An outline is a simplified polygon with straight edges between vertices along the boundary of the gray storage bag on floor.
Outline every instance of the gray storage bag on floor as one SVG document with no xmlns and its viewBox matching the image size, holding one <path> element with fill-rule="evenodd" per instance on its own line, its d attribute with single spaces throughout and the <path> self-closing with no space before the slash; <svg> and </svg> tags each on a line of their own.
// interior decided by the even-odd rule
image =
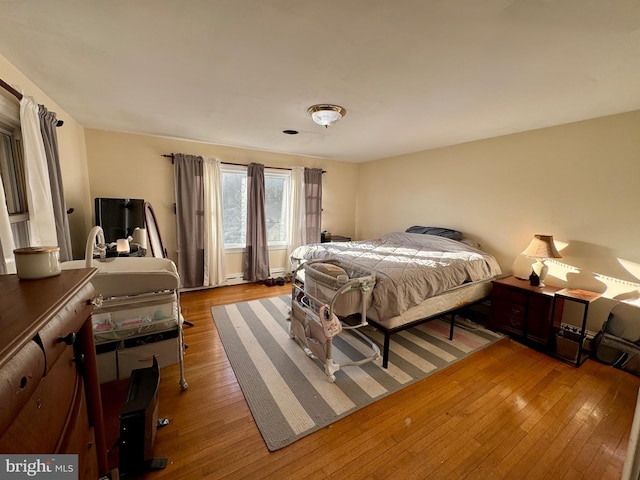
<svg viewBox="0 0 640 480">
<path fill-rule="evenodd" d="M 611 311 L 601 330 L 594 339 L 596 358 L 601 362 L 612 365 L 640 376 L 640 306 L 624 303 L 618 303 Z"/>
</svg>

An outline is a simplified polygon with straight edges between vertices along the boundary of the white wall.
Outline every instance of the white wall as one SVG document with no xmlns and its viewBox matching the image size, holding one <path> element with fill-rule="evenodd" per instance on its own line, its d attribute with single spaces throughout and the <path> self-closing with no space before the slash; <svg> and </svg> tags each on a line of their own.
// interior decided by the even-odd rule
<svg viewBox="0 0 640 480">
<path fill-rule="evenodd" d="M 552 234 L 564 258 L 552 263 L 547 284 L 590 289 L 602 292 L 605 298 L 637 298 L 640 278 L 640 222 L 638 218 L 640 197 L 640 111 L 630 113 L 516 134 L 366 163 L 360 166 L 356 233 L 358 238 L 369 238 L 414 225 L 446 226 L 460 230 L 477 241 L 498 258 L 503 270 L 528 276 L 530 260 L 518 256 L 535 233 Z M 612 304 L 606 301 L 598 301 L 588 327 L 597 330 Z"/>
<path fill-rule="evenodd" d="M 356 164 L 306 157 L 280 154 L 150 136 L 117 133 L 87 128 L 86 137 L 91 197 L 106 197 L 143 198 L 152 204 L 160 225 L 162 238 L 171 258 L 176 260 L 177 244 L 173 207 L 175 199 L 173 167 L 169 159 L 162 157 L 163 154 L 181 153 L 214 157 L 227 162 L 245 164 L 258 161 L 268 167 L 282 167 L 301 166 L 324 169 L 323 184 L 323 209 L 322 228 L 340 235 L 351 236 L 355 235 L 355 212 L 358 168 Z M 242 254 L 227 254 L 227 274 L 242 273 Z M 286 264 L 285 251 L 270 252 L 270 268 L 284 268 Z"/>
</svg>

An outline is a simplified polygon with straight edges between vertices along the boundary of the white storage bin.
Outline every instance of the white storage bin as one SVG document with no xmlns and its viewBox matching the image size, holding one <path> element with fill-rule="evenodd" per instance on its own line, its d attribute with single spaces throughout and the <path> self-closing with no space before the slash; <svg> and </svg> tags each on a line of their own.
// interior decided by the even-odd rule
<svg viewBox="0 0 640 480">
<path fill-rule="evenodd" d="M 117 352 L 118 368 L 118 379 L 124 379 L 129 378 L 133 369 L 151 367 L 154 355 L 156 357 L 160 368 L 179 362 L 179 333 L 177 328 L 171 331 L 161 332 L 145 337 L 139 337 L 122 341 Z"/>
<path fill-rule="evenodd" d="M 118 379 L 117 358 L 117 350 L 120 342 L 112 342 L 96 346 L 96 358 L 99 382 L 104 383 Z"/>
<path fill-rule="evenodd" d="M 103 305 L 95 309 L 92 318 L 94 335 L 96 344 L 143 334 L 169 329 L 178 324 L 178 308 L 175 295 L 170 293 L 154 294 L 147 296 L 139 295 L 134 298 L 127 297 L 113 298 L 104 300 Z"/>
</svg>

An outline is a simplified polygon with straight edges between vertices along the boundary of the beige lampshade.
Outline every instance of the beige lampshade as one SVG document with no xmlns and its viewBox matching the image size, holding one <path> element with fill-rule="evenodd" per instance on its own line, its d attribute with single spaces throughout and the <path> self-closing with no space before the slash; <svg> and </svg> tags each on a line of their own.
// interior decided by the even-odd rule
<svg viewBox="0 0 640 480">
<path fill-rule="evenodd" d="M 536 234 L 527 247 L 522 253 L 523 255 L 534 258 L 562 258 L 555 246 L 552 235 L 542 235 Z"/>
</svg>

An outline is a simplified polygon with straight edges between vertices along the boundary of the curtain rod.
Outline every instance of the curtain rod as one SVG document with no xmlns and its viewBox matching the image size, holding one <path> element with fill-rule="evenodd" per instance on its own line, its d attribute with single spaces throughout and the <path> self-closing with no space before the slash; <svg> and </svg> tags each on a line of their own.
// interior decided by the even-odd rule
<svg viewBox="0 0 640 480">
<path fill-rule="evenodd" d="M 222 164 L 236 166 L 248 166 L 245 164 L 235 163 L 229 162 L 221 162 Z M 281 170 L 286 170 L 291 171 L 292 169 L 291 168 L 283 167 L 265 167 L 265 168 Z M 174 155 L 173 153 L 171 154 L 162 154 L 163 157 L 170 158 L 172 162 L 173 165 L 174 161 Z M 322 174 L 327 173 L 323 169 Z"/>
<path fill-rule="evenodd" d="M 2 87 L 18 99 L 18 101 L 22 100 L 23 96 L 23 95 L 10 85 L 4 81 L 5 80 L 0 79 L 0 86 Z M 61 120 L 57 120 L 56 126 L 58 127 L 62 126 L 64 122 Z"/>
</svg>

